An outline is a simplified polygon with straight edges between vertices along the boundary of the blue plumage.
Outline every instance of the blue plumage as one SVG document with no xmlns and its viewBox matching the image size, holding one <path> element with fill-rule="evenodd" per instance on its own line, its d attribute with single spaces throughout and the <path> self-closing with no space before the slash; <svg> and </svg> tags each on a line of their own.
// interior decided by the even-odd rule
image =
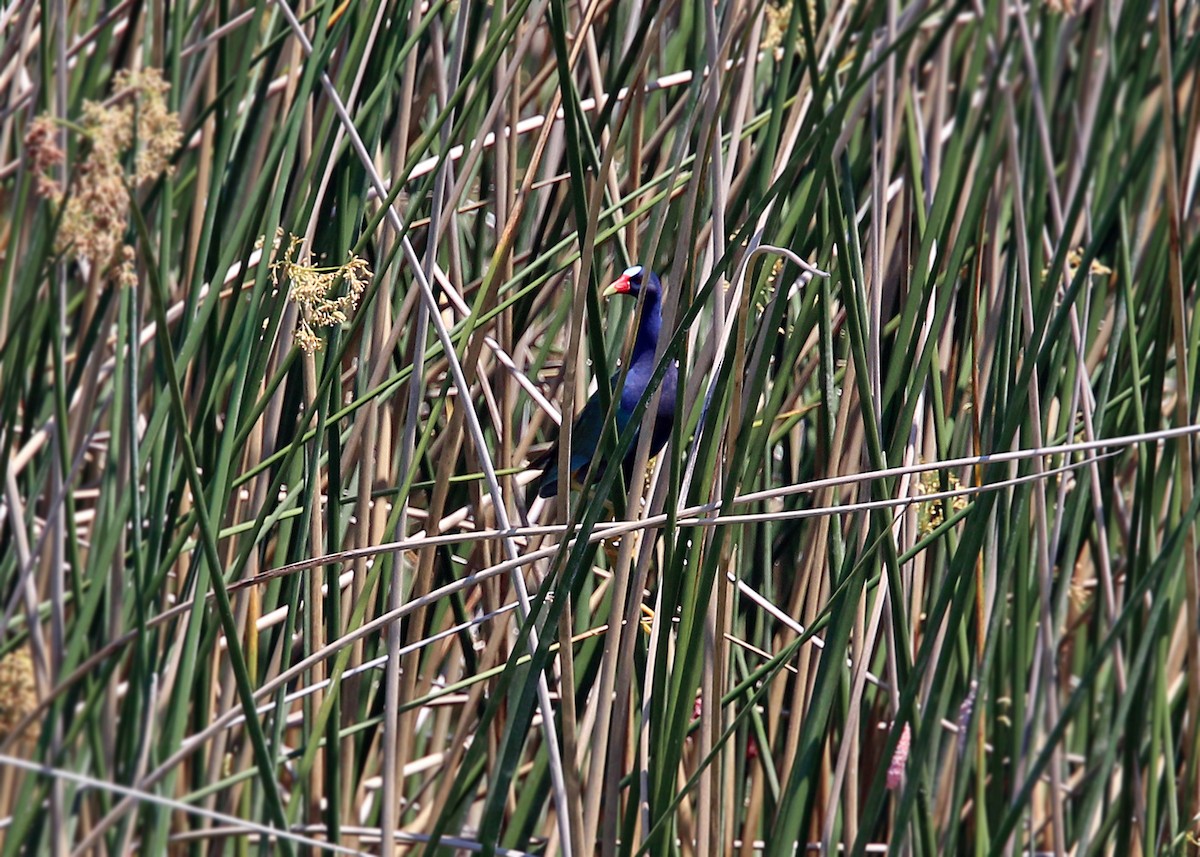
<svg viewBox="0 0 1200 857">
<path fill-rule="evenodd" d="M 633 266 L 625 271 L 619 279 L 606 290 L 604 294 L 646 295 L 635 339 L 629 368 L 618 394 L 615 388 L 620 376 L 620 371 L 610 381 L 618 398 L 616 413 L 618 436 L 627 425 L 654 372 L 654 355 L 661 328 L 661 284 L 658 277 L 641 266 Z M 603 416 L 598 394 L 593 394 L 574 422 L 572 431 L 570 465 L 573 476 L 581 477 L 594 457 L 601 437 Z M 674 419 L 678 366 L 674 361 L 665 374 L 653 429 L 650 452 L 652 456 L 661 449 L 669 437 Z M 558 444 L 545 457 L 546 468 L 539 480 L 538 494 L 543 497 L 556 496 L 558 488 Z M 626 479 L 630 479 L 637 443 L 636 436 L 624 460 Z"/>
</svg>

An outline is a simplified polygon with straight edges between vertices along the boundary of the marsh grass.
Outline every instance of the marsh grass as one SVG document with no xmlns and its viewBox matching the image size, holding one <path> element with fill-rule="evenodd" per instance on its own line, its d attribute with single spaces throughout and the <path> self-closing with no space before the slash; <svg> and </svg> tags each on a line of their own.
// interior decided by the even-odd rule
<svg viewBox="0 0 1200 857">
<path fill-rule="evenodd" d="M 565 3 L 561 0 L 404 3 L 12 3 L 0 10 L 0 597 L 0 853 L 449 853 L 791 855 L 798 848 L 860 854 L 1191 854 L 1200 833 L 1200 586 L 1196 446 L 1200 7 L 1190 3 Z M 529 461 L 546 445 L 617 365 L 638 306 L 598 300 L 607 278 L 634 261 L 654 267 L 667 283 L 657 377 L 679 358 L 681 387 L 673 442 L 651 463 L 631 428 L 605 436 L 609 462 L 634 449 L 634 482 L 599 460 L 577 494 L 531 503 Z"/>
</svg>

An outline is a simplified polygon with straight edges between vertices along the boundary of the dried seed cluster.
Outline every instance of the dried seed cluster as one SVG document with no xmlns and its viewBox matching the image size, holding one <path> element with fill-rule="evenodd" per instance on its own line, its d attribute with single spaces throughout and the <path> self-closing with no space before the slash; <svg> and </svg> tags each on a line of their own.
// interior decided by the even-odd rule
<svg viewBox="0 0 1200 857">
<path fill-rule="evenodd" d="M 767 2 L 764 9 L 765 19 L 759 49 L 765 54 L 771 54 L 777 62 L 782 59 L 788 46 L 799 55 L 803 54 L 804 42 L 800 37 L 790 46 L 784 44 L 793 11 L 793 0 L 787 0 L 787 2 Z M 808 21 L 816 22 L 817 6 L 815 0 L 806 0 Z"/>
<path fill-rule="evenodd" d="M 50 116 L 39 116 L 32 121 L 24 141 L 29 164 L 35 177 L 37 194 L 45 198 L 60 199 L 62 192 L 61 187 L 51 174 L 54 168 L 65 160 L 65 154 L 59 146 L 56 138 L 57 125 Z"/>
<path fill-rule="evenodd" d="M 31 166 L 37 171 L 37 193 L 58 204 L 65 204 L 59 233 L 58 248 L 105 270 L 116 263 L 127 221 L 129 201 L 127 183 L 136 187 L 171 171 L 169 158 L 180 146 L 182 135 L 178 114 L 168 111 L 164 96 L 170 87 L 155 68 L 135 72 L 121 70 L 113 78 L 117 95 L 107 103 L 85 101 L 77 128 L 89 143 L 87 154 L 76 167 L 67 193 L 49 172 L 66 158 L 56 141 L 56 122 L 45 115 L 32 122 L 25 141 Z M 128 255 L 122 257 L 122 280 L 127 279 Z M 131 152 L 134 156 L 127 175 L 126 162 Z"/>
<path fill-rule="evenodd" d="M 0 739 L 8 738 L 19 722 L 37 706 L 38 698 L 33 663 L 27 648 L 13 650 L 0 661 Z M 26 744 L 36 742 L 39 732 L 36 722 L 21 737 Z"/>
</svg>

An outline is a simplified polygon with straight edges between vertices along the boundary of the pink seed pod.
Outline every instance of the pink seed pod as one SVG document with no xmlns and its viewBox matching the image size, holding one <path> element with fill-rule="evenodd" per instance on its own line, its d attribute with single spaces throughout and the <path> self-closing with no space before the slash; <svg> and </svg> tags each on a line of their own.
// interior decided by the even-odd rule
<svg viewBox="0 0 1200 857">
<path fill-rule="evenodd" d="M 910 745 L 910 725 L 905 723 L 887 772 L 887 788 L 892 791 L 899 786 L 902 780 Z"/>
</svg>

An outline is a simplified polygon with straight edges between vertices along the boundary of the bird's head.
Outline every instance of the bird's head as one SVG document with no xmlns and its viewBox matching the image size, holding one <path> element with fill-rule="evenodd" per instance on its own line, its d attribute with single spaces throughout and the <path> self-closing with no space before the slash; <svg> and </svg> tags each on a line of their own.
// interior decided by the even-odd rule
<svg viewBox="0 0 1200 857">
<path fill-rule="evenodd" d="M 656 297 L 659 293 L 661 285 L 657 275 L 640 265 L 635 265 L 626 269 L 616 281 L 606 288 L 603 294 L 606 297 L 619 294 L 625 294 L 636 297 L 643 291 L 647 292 L 647 297 Z"/>
</svg>

